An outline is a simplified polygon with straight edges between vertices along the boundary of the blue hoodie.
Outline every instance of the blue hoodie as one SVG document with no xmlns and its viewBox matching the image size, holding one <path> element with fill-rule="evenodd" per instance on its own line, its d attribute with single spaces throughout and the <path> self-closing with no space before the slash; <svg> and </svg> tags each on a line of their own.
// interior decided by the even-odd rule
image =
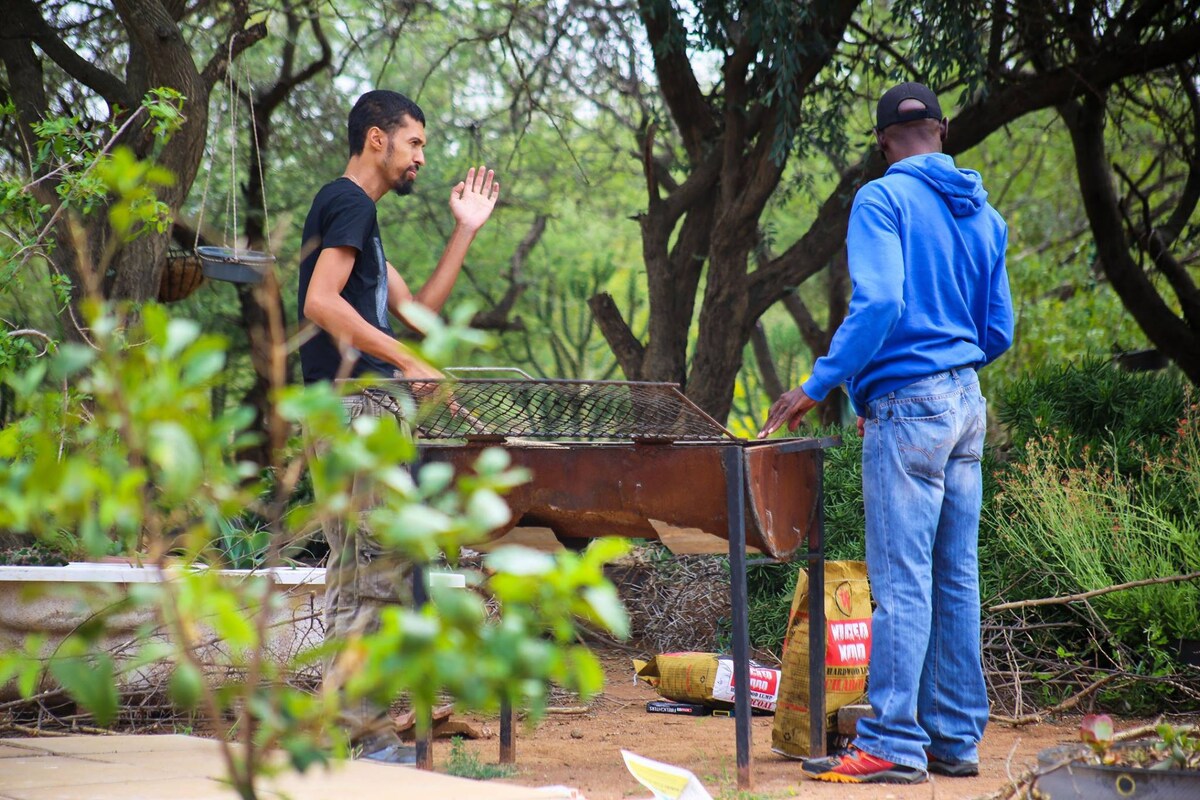
<svg viewBox="0 0 1200 800">
<path fill-rule="evenodd" d="M 1000 214 L 987 203 L 979 172 L 957 168 L 949 155 L 934 153 L 906 158 L 892 165 L 883 177 L 867 184 L 857 193 L 851 212 L 847 239 L 849 266 L 853 287 L 849 312 L 833 338 L 828 355 L 819 359 L 803 389 L 813 400 L 823 400 L 833 388 L 845 382 L 854 407 L 861 416 L 867 402 L 931 374 L 959 367 L 986 365 L 1008 349 L 1012 341 L 1013 315 L 1005 261 L 1007 226 Z"/>
</svg>

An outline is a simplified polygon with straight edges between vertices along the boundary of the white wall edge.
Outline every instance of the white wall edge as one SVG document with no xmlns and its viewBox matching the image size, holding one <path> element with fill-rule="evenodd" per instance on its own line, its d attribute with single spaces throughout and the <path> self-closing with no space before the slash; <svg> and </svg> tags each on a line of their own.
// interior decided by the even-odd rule
<svg viewBox="0 0 1200 800">
<path fill-rule="evenodd" d="M 65 566 L 0 566 L 0 582 L 83 582 L 124 584 L 157 582 L 163 579 L 164 573 L 155 567 L 115 563 L 73 562 Z M 221 570 L 220 574 L 234 577 L 271 576 L 278 585 L 309 585 L 324 586 L 326 568 L 308 567 L 276 567 L 264 570 Z M 465 575 L 454 572 L 429 571 L 429 585 L 461 588 L 466 586 Z"/>
</svg>

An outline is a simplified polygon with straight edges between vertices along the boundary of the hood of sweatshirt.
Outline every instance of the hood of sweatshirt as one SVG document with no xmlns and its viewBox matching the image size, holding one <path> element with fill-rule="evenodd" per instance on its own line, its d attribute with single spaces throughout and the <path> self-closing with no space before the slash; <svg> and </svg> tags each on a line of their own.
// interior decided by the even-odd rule
<svg viewBox="0 0 1200 800">
<path fill-rule="evenodd" d="M 886 174 L 900 173 L 917 177 L 928 184 L 941 194 L 954 217 L 964 217 L 979 213 L 985 206 L 988 194 L 983 187 L 981 176 L 977 171 L 957 168 L 950 156 L 940 153 L 931 153 L 906 158 L 890 166 Z"/>
</svg>

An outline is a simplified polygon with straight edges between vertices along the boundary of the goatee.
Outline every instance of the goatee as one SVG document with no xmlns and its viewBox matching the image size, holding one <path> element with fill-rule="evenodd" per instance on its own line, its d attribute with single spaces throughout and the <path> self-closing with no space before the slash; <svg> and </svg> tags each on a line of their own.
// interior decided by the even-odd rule
<svg viewBox="0 0 1200 800">
<path fill-rule="evenodd" d="M 394 193 L 400 196 L 406 196 L 412 194 L 414 190 L 414 181 L 406 179 L 401 179 L 394 184 L 393 189 Z"/>
</svg>

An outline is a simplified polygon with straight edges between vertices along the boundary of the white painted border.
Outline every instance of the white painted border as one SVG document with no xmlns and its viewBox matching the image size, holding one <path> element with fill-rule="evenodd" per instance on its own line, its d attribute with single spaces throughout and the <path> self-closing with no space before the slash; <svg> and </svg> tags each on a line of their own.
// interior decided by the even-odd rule
<svg viewBox="0 0 1200 800">
<path fill-rule="evenodd" d="M 157 582 L 162 580 L 163 573 L 153 566 L 138 566 L 117 563 L 73 562 L 65 566 L 0 566 L 0 582 L 81 582 L 123 584 Z M 266 570 L 222 570 L 220 574 L 235 577 L 248 577 L 254 575 L 271 575 L 278 585 L 309 585 L 324 586 L 326 569 L 311 567 L 277 567 Z M 460 573 L 429 571 L 429 584 L 463 589 L 466 584 L 465 576 Z"/>
<path fill-rule="evenodd" d="M 0 581 L 59 582 L 85 582 L 123 584 L 157 582 L 163 580 L 163 572 L 152 566 L 136 566 L 128 564 L 85 562 L 73 562 L 65 566 L 0 566 Z M 233 576 L 272 575 L 276 583 L 283 585 L 315 584 L 323 585 L 325 581 L 325 569 L 308 567 L 288 568 L 284 567 L 267 570 L 222 570 L 221 574 Z"/>
</svg>

